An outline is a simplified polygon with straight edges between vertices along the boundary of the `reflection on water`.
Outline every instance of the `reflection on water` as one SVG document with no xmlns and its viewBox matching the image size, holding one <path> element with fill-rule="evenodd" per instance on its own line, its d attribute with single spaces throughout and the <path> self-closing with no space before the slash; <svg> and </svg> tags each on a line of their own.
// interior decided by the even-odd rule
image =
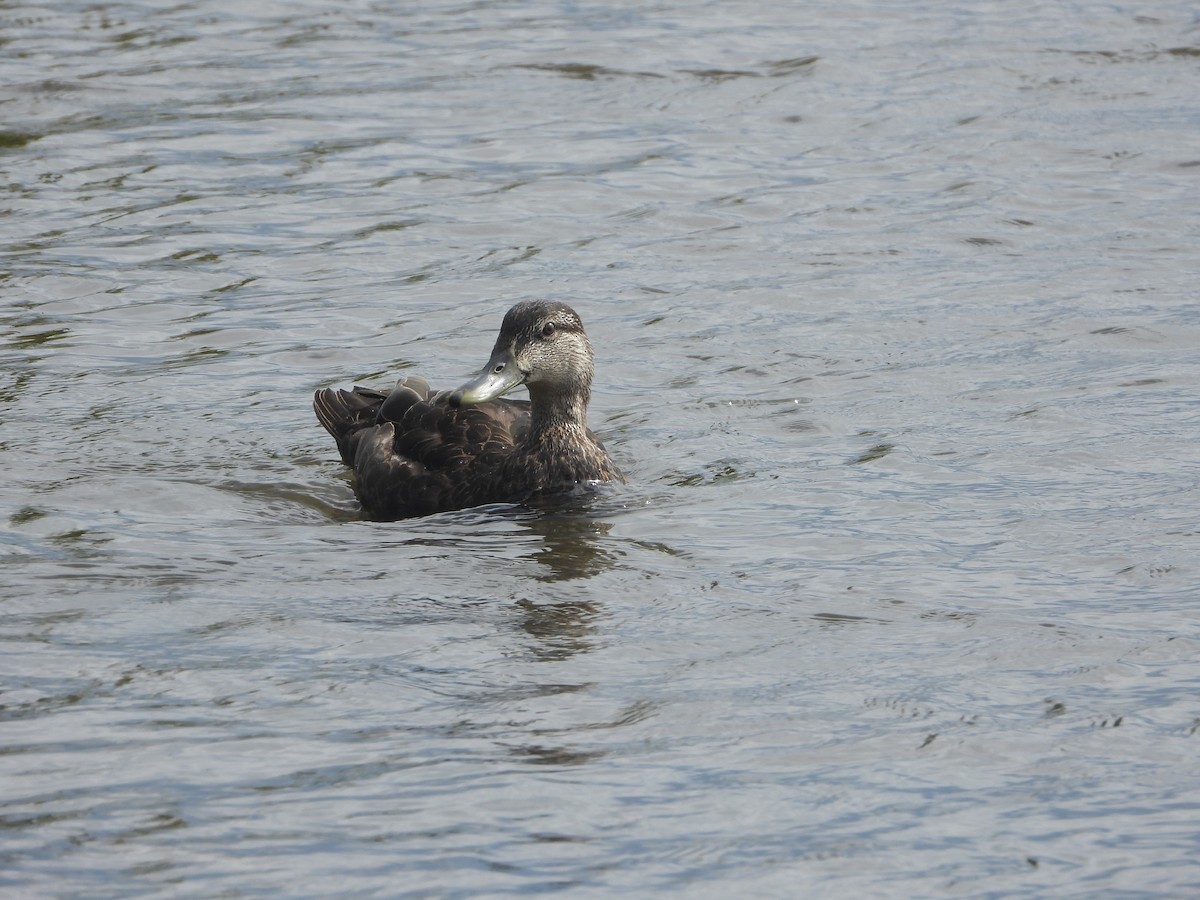
<svg viewBox="0 0 1200 900">
<path fill-rule="evenodd" d="M 611 530 L 611 523 L 589 518 L 587 506 L 579 502 L 573 510 L 559 505 L 552 513 L 550 507 L 543 505 L 538 514 L 521 518 L 520 525 L 539 539 L 533 542 L 537 549 L 531 558 L 540 564 L 542 571 L 534 576 L 538 581 L 557 582 L 592 577 L 615 565 L 617 561 L 611 549 L 611 543 L 604 540 Z"/>
<path fill-rule="evenodd" d="M 538 658 L 549 661 L 562 659 L 576 653 L 585 652 L 590 649 L 589 637 L 595 629 L 595 620 L 599 614 L 596 604 L 588 602 L 567 602 L 540 604 L 523 598 L 516 604 L 523 613 L 522 627 L 539 642 L 535 651 Z"/>
<path fill-rule="evenodd" d="M 520 614 L 521 627 L 537 641 L 532 651 L 537 658 L 546 661 L 560 660 L 574 654 L 589 651 L 596 620 L 601 614 L 602 606 L 593 600 L 579 599 L 561 601 L 548 599 L 534 586 L 540 583 L 548 585 L 592 578 L 618 565 L 618 558 L 604 539 L 611 531 L 612 523 L 589 517 L 592 507 L 588 497 L 576 498 L 542 498 L 535 509 L 508 508 L 508 518 L 518 526 L 522 537 L 518 544 L 529 549 L 525 557 L 537 565 L 529 570 L 530 592 L 514 603 Z M 555 590 L 551 596 L 561 596 L 562 592 Z"/>
</svg>

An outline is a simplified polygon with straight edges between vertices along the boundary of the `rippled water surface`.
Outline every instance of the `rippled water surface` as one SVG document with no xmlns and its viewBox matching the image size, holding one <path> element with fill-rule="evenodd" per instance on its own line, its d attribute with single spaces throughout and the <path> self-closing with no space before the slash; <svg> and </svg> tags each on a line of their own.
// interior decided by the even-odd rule
<svg viewBox="0 0 1200 900">
<path fill-rule="evenodd" d="M 684 894 L 691 896 L 1185 896 L 1200 889 L 1200 22 L 1193 4 L 616 2 L 64 3 L 0 5 L 3 338 L 0 635 L 0 892 L 21 896 Z M 631 481 L 579 507 L 477 509 L 393 524 L 366 521 L 309 402 L 314 388 L 419 373 L 447 387 L 483 365 L 506 307 L 533 296 L 564 299 L 581 311 L 599 358 L 590 420 Z"/>
</svg>

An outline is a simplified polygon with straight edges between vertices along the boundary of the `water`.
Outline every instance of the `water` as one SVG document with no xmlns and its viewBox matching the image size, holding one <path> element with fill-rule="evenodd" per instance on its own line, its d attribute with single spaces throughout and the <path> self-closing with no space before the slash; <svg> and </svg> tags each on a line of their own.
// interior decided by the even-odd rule
<svg viewBox="0 0 1200 900">
<path fill-rule="evenodd" d="M 1200 627 L 1197 241 L 1200 237 L 1200 28 L 1191 5 L 981 3 L 826 3 L 6 4 L 0 11 L 4 252 L 0 716 L 0 891 L 16 896 L 405 895 L 685 893 L 690 896 L 1183 896 L 1200 888 Z M 591 421 L 632 481 L 584 506 L 553 510 L 481 509 L 392 524 L 363 521 L 332 445 L 308 409 L 314 388 L 419 373 L 448 386 L 482 365 L 509 304 L 540 295 L 569 301 L 584 317 L 599 358 Z"/>
</svg>

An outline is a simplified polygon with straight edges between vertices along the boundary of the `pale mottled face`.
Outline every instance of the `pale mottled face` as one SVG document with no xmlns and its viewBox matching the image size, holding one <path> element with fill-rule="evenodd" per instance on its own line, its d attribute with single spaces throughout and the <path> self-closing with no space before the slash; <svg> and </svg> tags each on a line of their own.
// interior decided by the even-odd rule
<svg viewBox="0 0 1200 900">
<path fill-rule="evenodd" d="M 530 386 L 544 385 L 548 389 L 589 390 L 594 361 L 592 349 L 578 314 L 565 304 L 551 301 L 526 301 L 516 305 L 506 314 L 494 352 L 509 351 L 524 375 L 524 382 Z"/>
<path fill-rule="evenodd" d="M 505 395 L 523 384 L 529 387 L 531 398 L 540 398 L 540 409 L 554 409 L 564 416 L 581 420 L 589 398 L 593 369 L 593 352 L 579 316 L 566 304 L 550 301 L 526 301 L 513 306 L 504 318 L 500 333 L 488 363 L 478 376 L 451 394 L 448 399 L 451 406 L 477 404 Z"/>
</svg>

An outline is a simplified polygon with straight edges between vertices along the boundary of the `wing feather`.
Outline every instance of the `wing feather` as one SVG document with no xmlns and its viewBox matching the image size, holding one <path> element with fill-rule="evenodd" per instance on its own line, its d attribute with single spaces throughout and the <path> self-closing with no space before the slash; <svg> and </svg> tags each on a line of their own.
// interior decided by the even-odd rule
<svg viewBox="0 0 1200 900">
<path fill-rule="evenodd" d="M 447 403 L 448 392 L 434 392 L 423 379 L 411 376 L 402 379 L 389 394 L 357 386 L 350 390 L 323 389 L 315 393 L 313 404 L 318 420 L 335 439 L 343 462 L 354 469 L 356 493 L 366 510 L 383 519 L 417 515 L 490 501 L 501 485 L 498 471 L 528 427 L 529 402 L 499 399 L 475 406 L 454 408 Z"/>
</svg>

